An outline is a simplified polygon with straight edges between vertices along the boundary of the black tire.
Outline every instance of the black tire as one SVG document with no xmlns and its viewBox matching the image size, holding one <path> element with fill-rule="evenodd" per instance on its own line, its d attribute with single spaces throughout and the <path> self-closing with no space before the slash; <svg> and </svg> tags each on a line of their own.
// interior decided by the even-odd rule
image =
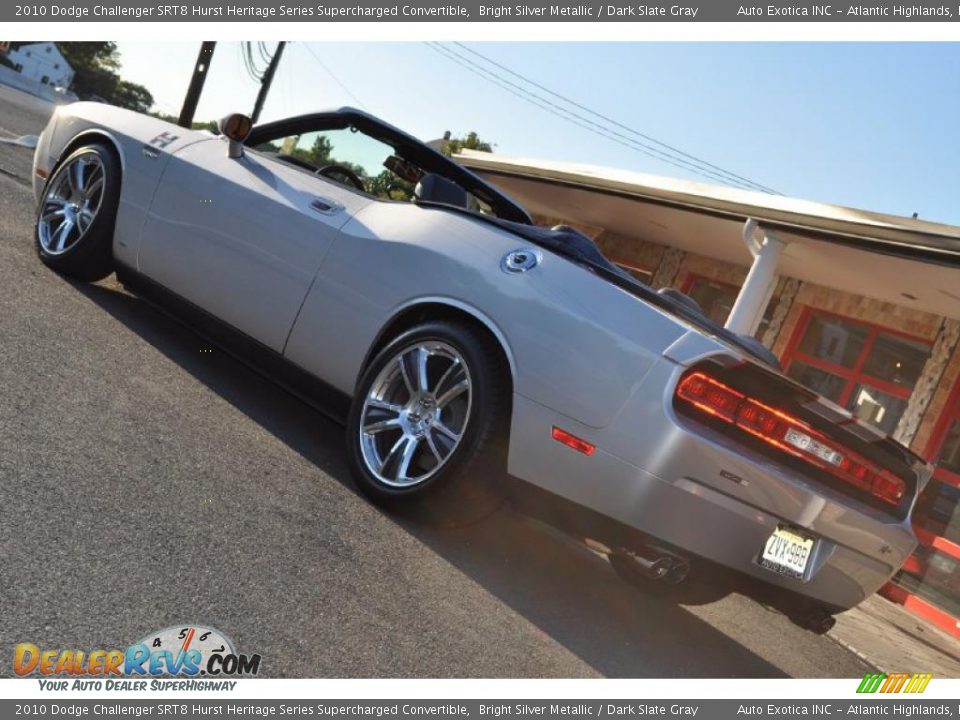
<svg viewBox="0 0 960 720">
<path fill-rule="evenodd" d="M 499 348 L 491 337 L 475 326 L 444 321 L 434 321 L 415 326 L 388 343 L 367 366 L 359 380 L 347 424 L 347 447 L 352 474 L 360 491 L 374 503 L 383 508 L 439 524 L 460 525 L 480 520 L 492 514 L 503 502 L 502 484 L 504 479 L 509 428 L 510 376 Z M 467 418 L 458 444 L 435 470 L 433 475 L 412 487 L 395 487 L 385 484 L 370 469 L 363 455 L 361 423 L 366 398 L 383 370 L 407 349 L 429 342 L 443 342 L 457 351 L 469 373 L 471 398 Z"/>
<path fill-rule="evenodd" d="M 93 282 L 107 277 L 114 270 L 114 262 L 112 245 L 120 193 L 121 171 L 120 161 L 112 147 L 102 142 L 92 142 L 75 150 L 60 162 L 48 181 L 38 209 L 35 225 L 35 247 L 42 262 L 55 271 L 78 281 Z M 59 252 L 54 252 L 44 246 L 42 235 L 50 232 L 41 225 L 45 211 L 50 209 L 47 203 L 49 191 L 57 186 L 78 160 L 84 158 L 98 160 L 103 170 L 103 183 L 99 193 L 98 208 L 92 221 L 69 246 Z"/>
</svg>

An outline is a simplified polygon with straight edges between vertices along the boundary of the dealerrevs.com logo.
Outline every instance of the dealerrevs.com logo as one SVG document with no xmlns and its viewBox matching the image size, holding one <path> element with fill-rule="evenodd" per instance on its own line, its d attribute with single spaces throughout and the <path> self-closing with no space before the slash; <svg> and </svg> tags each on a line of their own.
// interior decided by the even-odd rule
<svg viewBox="0 0 960 720">
<path fill-rule="evenodd" d="M 221 631 L 208 627 L 184 624 L 152 633 L 124 649 L 42 649 L 34 643 L 19 643 L 14 650 L 14 671 L 17 676 L 67 676 L 75 679 L 72 684 L 67 681 L 43 683 L 52 686 L 44 689 L 146 689 L 143 682 L 131 687 L 125 682 L 109 680 L 116 677 L 137 678 L 177 677 L 182 678 L 237 676 L 255 676 L 260 670 L 261 654 L 237 654 L 232 643 Z M 112 685 L 106 688 L 95 687 L 104 679 Z M 92 681 L 83 682 L 80 676 L 88 676 Z"/>
</svg>

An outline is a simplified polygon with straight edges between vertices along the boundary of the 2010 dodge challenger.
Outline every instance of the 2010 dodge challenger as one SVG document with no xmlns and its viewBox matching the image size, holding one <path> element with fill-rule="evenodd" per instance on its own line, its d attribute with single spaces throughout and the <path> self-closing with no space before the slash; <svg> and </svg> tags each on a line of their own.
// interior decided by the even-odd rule
<svg viewBox="0 0 960 720">
<path fill-rule="evenodd" d="M 95 281 L 113 272 L 130 290 L 162 306 L 306 400 L 346 420 L 349 461 L 359 490 L 380 505 L 453 517 L 483 508 L 510 485 L 528 489 L 533 512 L 577 535 L 602 541 L 616 559 L 653 579 L 680 582 L 693 562 L 720 566 L 786 590 L 821 618 L 859 603 L 886 582 L 915 548 L 909 514 L 931 468 L 901 445 L 780 373 L 775 358 L 754 340 L 737 336 L 708 320 L 692 300 L 674 291 L 654 291 L 609 263 L 590 239 L 569 228 L 536 228 L 524 208 L 462 166 L 377 118 L 350 108 L 252 125 L 244 115 L 225 117 L 218 133 L 192 130 L 94 102 L 60 107 L 42 134 L 35 154 L 36 249 L 45 265 L 76 280 Z"/>
</svg>

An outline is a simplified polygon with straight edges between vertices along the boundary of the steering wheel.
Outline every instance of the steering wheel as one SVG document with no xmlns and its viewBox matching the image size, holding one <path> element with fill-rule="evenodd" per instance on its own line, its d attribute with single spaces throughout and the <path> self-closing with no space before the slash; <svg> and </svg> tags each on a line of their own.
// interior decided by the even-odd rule
<svg viewBox="0 0 960 720">
<path fill-rule="evenodd" d="M 292 155 L 277 152 L 274 156 L 277 159 L 296 166 L 311 172 L 316 172 L 316 168 L 308 162 Z"/>
<path fill-rule="evenodd" d="M 413 197 L 411 187 L 397 181 L 391 181 L 386 187 L 384 191 L 387 199 L 393 200 L 395 199 L 393 195 L 394 191 L 399 191 L 405 194 L 404 200 L 411 200 Z"/>
<path fill-rule="evenodd" d="M 345 185 L 350 185 L 363 192 L 367 191 L 360 177 L 353 171 L 345 166 L 335 164 L 331 164 L 317 169 L 315 174 L 323 176 Z"/>
</svg>

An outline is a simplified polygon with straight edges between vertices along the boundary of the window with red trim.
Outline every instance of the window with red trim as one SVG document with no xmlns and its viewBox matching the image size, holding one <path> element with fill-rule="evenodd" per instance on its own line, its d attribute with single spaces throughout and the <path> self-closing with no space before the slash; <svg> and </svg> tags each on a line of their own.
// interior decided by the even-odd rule
<svg viewBox="0 0 960 720">
<path fill-rule="evenodd" d="M 914 522 L 918 529 L 918 536 L 922 543 L 936 545 L 941 552 L 960 560 L 960 382 L 958 382 L 949 399 L 945 410 L 939 419 L 926 448 L 926 457 L 934 463 L 934 477 L 921 494 L 914 515 Z"/>
<path fill-rule="evenodd" d="M 947 554 L 932 546 L 921 545 L 907 561 L 902 569 L 895 577 L 893 582 L 909 592 L 946 611 L 955 617 L 960 617 L 960 564 L 955 556 Z"/>
<path fill-rule="evenodd" d="M 921 544 L 893 580 L 894 584 L 955 617 L 960 619 L 960 381 L 952 392 L 925 449 L 925 457 L 935 464 L 933 477 L 920 495 L 912 518 L 916 535 Z"/>
<path fill-rule="evenodd" d="M 913 515 L 914 530 L 921 544 L 893 580 L 895 584 L 956 617 L 960 617 L 960 383 L 956 384 L 926 448 L 926 455 L 935 465 L 934 476 L 921 494 Z"/>
<path fill-rule="evenodd" d="M 936 458 L 938 471 L 937 475 L 942 475 L 944 480 L 950 482 L 960 489 L 960 403 L 953 408 L 953 412 L 945 418 L 942 442 Z"/>
<path fill-rule="evenodd" d="M 931 342 L 879 326 L 820 311 L 807 309 L 783 359 L 787 375 L 849 410 L 861 419 L 889 434 L 893 432 L 904 412 L 913 389 L 931 352 Z"/>
</svg>

